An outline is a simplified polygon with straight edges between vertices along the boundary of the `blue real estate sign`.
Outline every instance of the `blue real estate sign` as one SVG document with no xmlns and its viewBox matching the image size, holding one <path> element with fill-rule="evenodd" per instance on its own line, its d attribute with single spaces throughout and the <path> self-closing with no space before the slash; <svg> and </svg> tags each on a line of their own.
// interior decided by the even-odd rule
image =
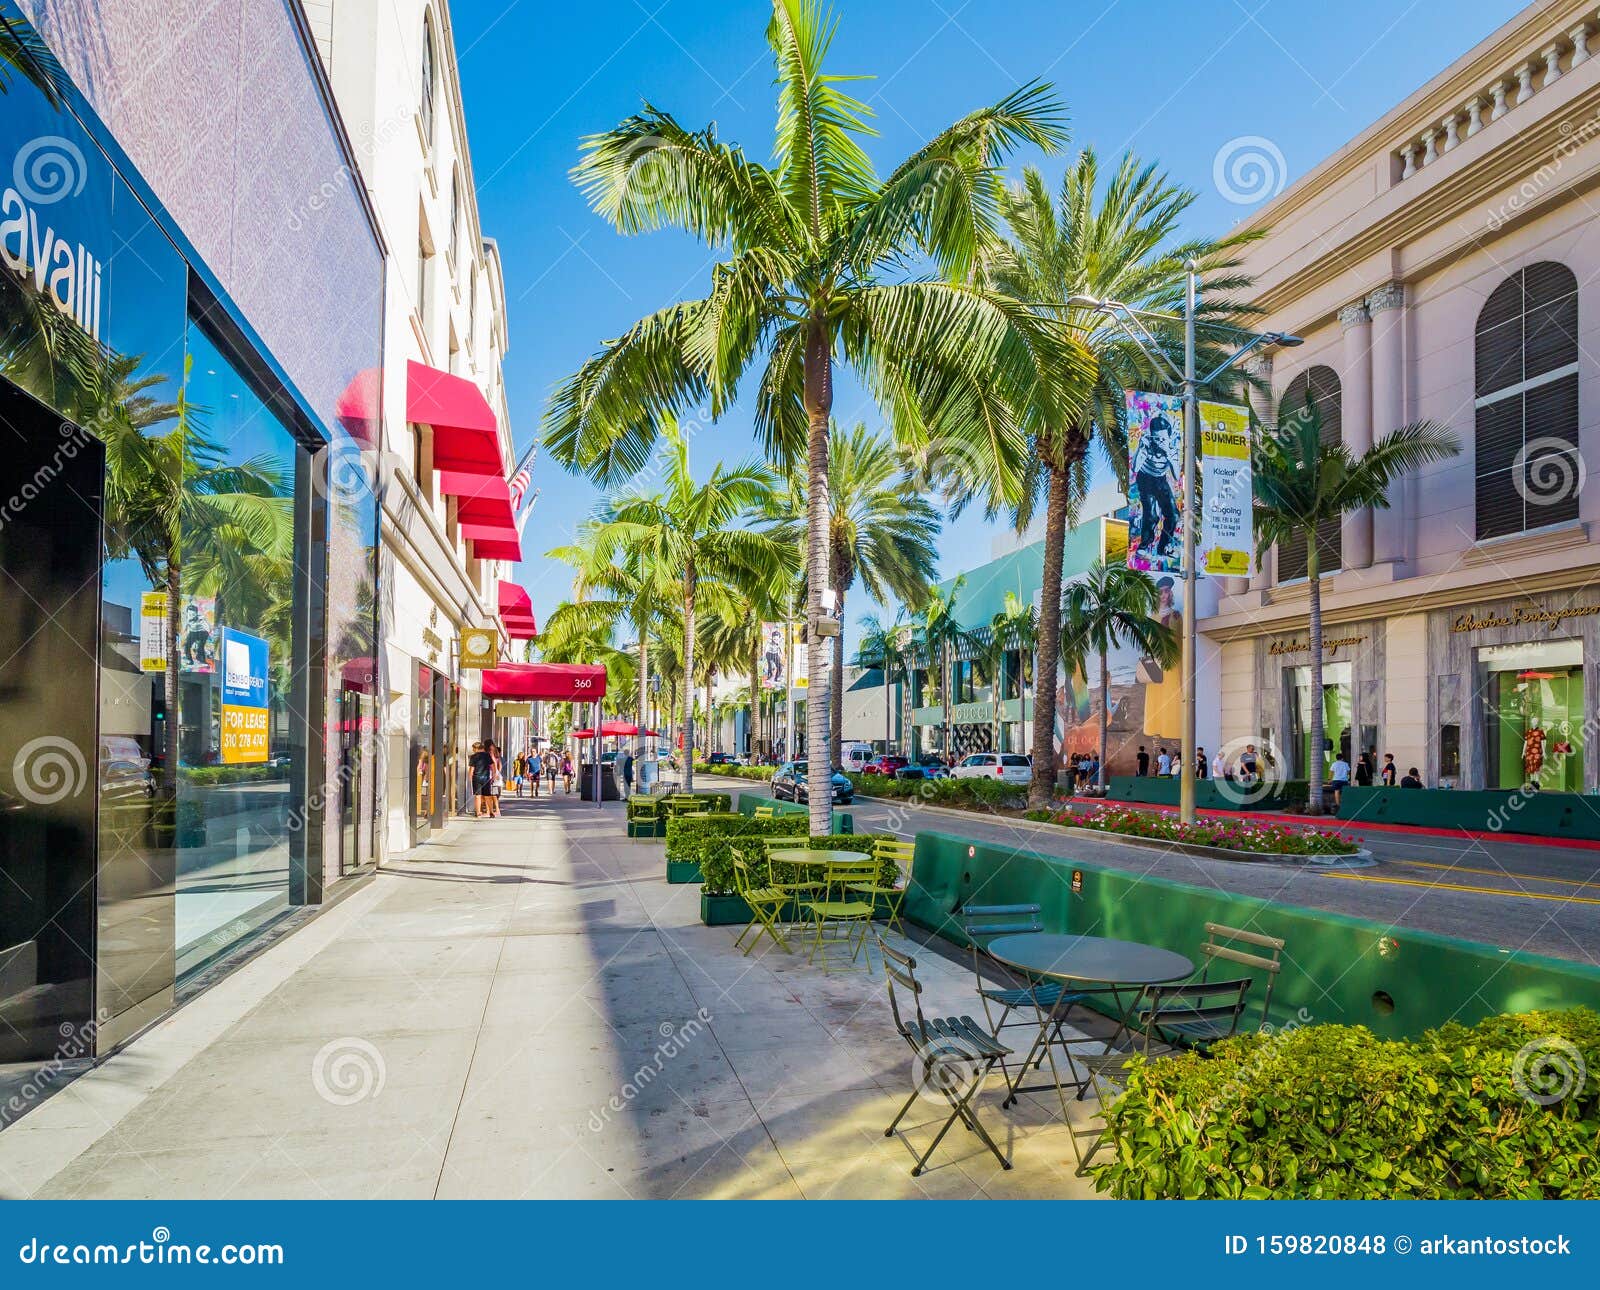
<svg viewBox="0 0 1600 1290">
<path fill-rule="evenodd" d="M 223 631 L 221 641 L 222 702 L 221 707 L 221 761 L 228 764 L 266 762 L 269 757 L 269 646 L 265 639 L 229 628 Z"/>
</svg>

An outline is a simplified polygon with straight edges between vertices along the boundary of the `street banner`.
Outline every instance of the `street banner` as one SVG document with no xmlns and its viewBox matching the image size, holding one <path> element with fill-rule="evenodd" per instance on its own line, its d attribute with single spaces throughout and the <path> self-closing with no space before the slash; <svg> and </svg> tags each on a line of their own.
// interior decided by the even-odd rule
<svg viewBox="0 0 1600 1290">
<path fill-rule="evenodd" d="M 1126 391 L 1129 455 L 1129 522 L 1128 567 L 1155 575 L 1182 573 L 1183 526 L 1186 521 L 1186 499 L 1182 496 L 1183 416 L 1181 396 L 1134 391 Z"/>
<path fill-rule="evenodd" d="M 179 652 L 180 670 L 185 673 L 214 673 L 216 668 L 217 629 L 216 622 L 216 601 L 214 597 L 191 596 L 184 598 L 181 610 Z"/>
<path fill-rule="evenodd" d="M 225 628 L 221 635 L 222 673 L 221 737 L 220 760 L 226 764 L 264 763 L 269 759 L 270 704 L 269 699 L 269 645 L 264 638 Z"/>
<path fill-rule="evenodd" d="M 165 672 L 170 655 L 169 599 L 166 592 L 148 591 L 141 594 L 139 629 L 141 671 L 147 672 Z"/>
<path fill-rule="evenodd" d="M 1201 514 L 1197 540 L 1197 564 L 1201 573 L 1237 577 L 1251 577 L 1253 567 L 1252 476 L 1251 466 L 1249 412 L 1247 407 L 1202 401 L 1198 404 L 1201 462 Z"/>
</svg>

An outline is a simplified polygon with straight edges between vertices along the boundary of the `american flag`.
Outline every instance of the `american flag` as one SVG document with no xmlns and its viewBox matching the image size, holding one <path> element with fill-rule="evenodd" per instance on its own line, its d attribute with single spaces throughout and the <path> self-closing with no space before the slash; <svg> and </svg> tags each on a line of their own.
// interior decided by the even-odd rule
<svg viewBox="0 0 1600 1290">
<path fill-rule="evenodd" d="M 537 439 L 522 457 L 508 484 L 511 508 L 514 512 L 518 509 L 531 481 L 531 471 L 537 451 Z"/>
</svg>

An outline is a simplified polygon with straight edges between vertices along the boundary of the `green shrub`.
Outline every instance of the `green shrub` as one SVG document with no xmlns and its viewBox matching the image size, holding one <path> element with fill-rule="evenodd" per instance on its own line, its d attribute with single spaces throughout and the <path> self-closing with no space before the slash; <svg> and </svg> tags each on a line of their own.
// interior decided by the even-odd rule
<svg viewBox="0 0 1600 1290">
<path fill-rule="evenodd" d="M 1131 1059 L 1127 1091 L 1106 1112 L 1113 1158 L 1093 1168 L 1097 1187 L 1119 1198 L 1477 1198 L 1600 1198 L 1600 1013 L 1579 1009 L 1494 1016 L 1469 1027 L 1452 1023 L 1412 1040 L 1383 1041 L 1361 1026 L 1317 1025 L 1219 1042 L 1210 1058 L 1194 1054 L 1148 1063 Z M 1566 1096 L 1544 1103 L 1564 1085 Z"/>
<path fill-rule="evenodd" d="M 996 778 L 897 779 L 889 776 L 852 774 L 848 776 L 858 793 L 876 797 L 919 801 L 933 805 L 987 809 L 1020 807 L 1026 803 L 1027 786 L 1006 783 Z"/>
<path fill-rule="evenodd" d="M 695 774 L 704 774 L 719 775 L 759 781 L 770 781 L 778 767 L 764 765 L 748 766 L 726 765 L 712 765 L 702 762 L 695 762 L 694 767 Z"/>
<path fill-rule="evenodd" d="M 719 835 L 709 841 L 699 855 L 704 891 L 711 895 L 733 894 L 734 890 L 733 850 L 737 847 L 746 862 L 765 871 L 765 848 L 762 837 L 796 835 L 796 845 L 814 849 L 833 849 L 869 853 L 877 840 L 894 836 L 887 834 L 848 834 L 801 837 L 806 822 L 802 817 L 751 822 L 766 828 Z M 781 863 L 772 865 L 774 882 L 790 882 L 816 876 L 817 871 Z M 879 879 L 886 884 L 896 881 L 900 868 L 892 859 L 880 862 Z"/>
</svg>

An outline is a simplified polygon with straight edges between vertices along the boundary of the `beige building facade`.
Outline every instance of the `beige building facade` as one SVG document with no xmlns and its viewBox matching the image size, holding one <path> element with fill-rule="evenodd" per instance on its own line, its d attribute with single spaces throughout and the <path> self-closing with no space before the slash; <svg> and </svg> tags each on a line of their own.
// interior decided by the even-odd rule
<svg viewBox="0 0 1600 1290">
<path fill-rule="evenodd" d="M 1246 225 L 1270 230 L 1246 257 L 1265 329 L 1297 333 L 1305 344 L 1268 355 L 1258 369 L 1271 386 L 1251 396 L 1264 420 L 1316 402 L 1324 433 L 1359 451 L 1398 426 L 1425 419 L 1452 430 L 1461 452 L 1396 484 L 1388 508 L 1353 515 L 1319 538 L 1326 644 L 1324 705 L 1332 755 L 1393 754 L 1402 774 L 1415 765 L 1428 785 L 1507 789 L 1530 779 L 1546 788 L 1594 791 L 1600 783 L 1589 737 L 1600 700 L 1600 546 L 1595 529 L 1600 497 L 1585 475 L 1600 445 L 1600 376 L 1595 361 L 1600 269 L 1600 15 L 1594 4 L 1533 4 L 1264 207 Z M 1297 778 L 1316 768 L 1309 742 L 1306 550 L 1276 550 L 1252 580 L 1223 580 L 1216 610 L 1200 627 L 1215 647 L 1216 684 L 1200 684 L 1201 728 L 1227 746 L 1263 741 Z"/>
</svg>

